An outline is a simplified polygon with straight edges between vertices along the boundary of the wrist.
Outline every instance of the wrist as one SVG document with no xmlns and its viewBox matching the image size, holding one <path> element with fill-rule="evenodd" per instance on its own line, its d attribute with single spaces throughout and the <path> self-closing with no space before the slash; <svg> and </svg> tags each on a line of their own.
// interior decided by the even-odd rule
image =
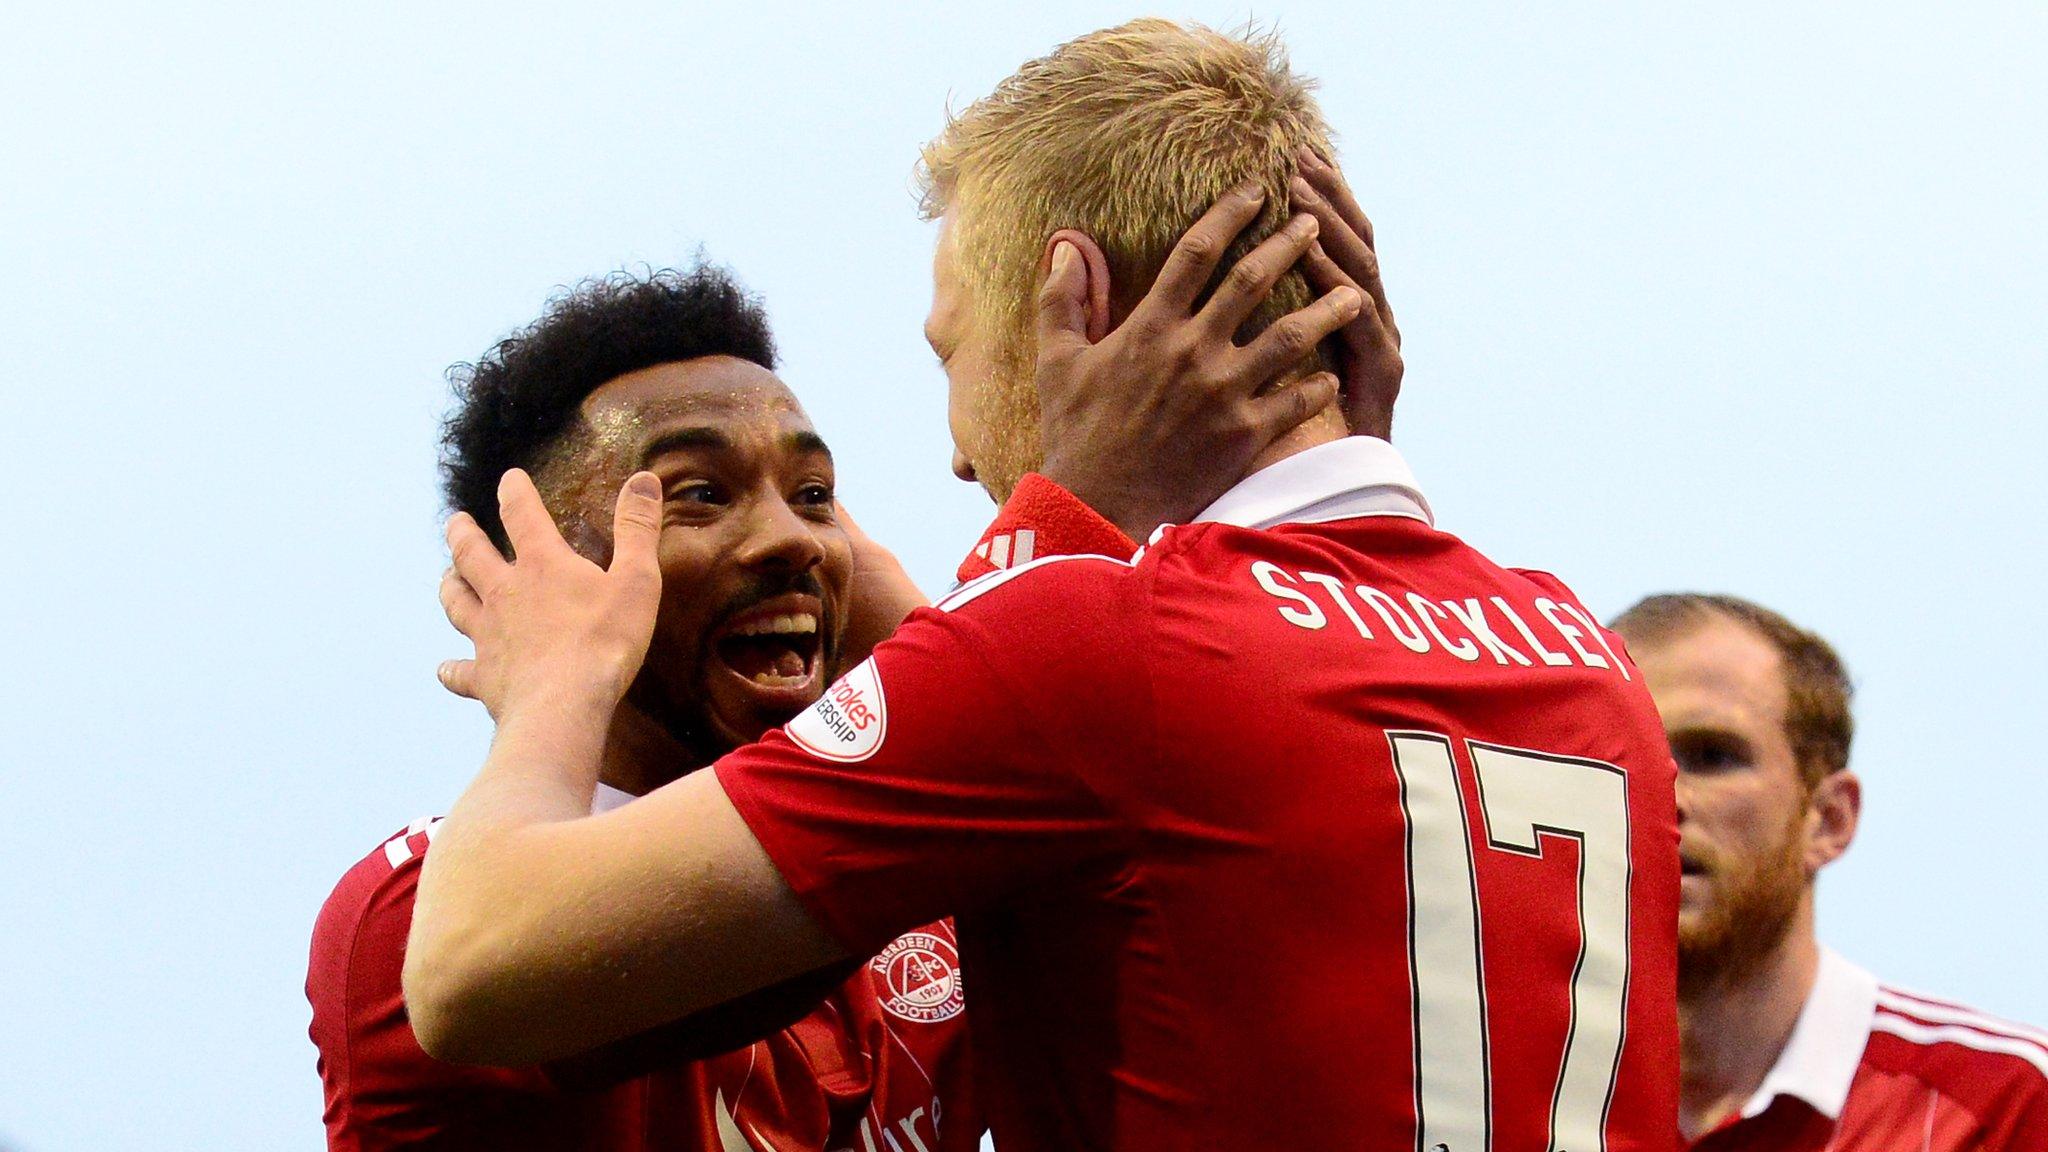
<svg viewBox="0 0 2048 1152">
<path fill-rule="evenodd" d="M 587 774 L 593 781 L 602 763 L 603 747 L 617 703 L 608 693 L 585 692 L 581 693 L 557 693 L 535 697 L 506 708 L 498 718 L 492 747 L 492 759 L 520 765 L 546 775 L 580 779 Z"/>
</svg>

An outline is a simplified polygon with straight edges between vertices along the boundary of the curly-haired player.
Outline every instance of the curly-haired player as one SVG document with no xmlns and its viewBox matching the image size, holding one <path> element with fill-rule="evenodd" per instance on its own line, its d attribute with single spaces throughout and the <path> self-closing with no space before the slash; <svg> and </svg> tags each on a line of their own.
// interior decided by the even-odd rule
<svg viewBox="0 0 2048 1152">
<path fill-rule="evenodd" d="M 604 812 L 685 774 L 789 719 L 818 697 L 838 665 L 858 548 L 869 571 L 894 566 L 835 514 L 833 457 L 775 372 L 774 346 L 763 310 L 720 269 L 596 280 L 555 301 L 541 320 L 456 372 L 457 406 L 446 427 L 443 464 L 449 508 L 473 516 L 506 548 L 495 499 L 498 477 L 514 466 L 530 471 L 575 548 L 599 562 L 610 556 L 610 495 L 636 470 L 661 476 L 674 531 L 660 555 L 661 620 L 645 666 L 612 723 L 591 808 Z M 503 1070 L 433 1060 L 415 1041 L 399 982 L 416 886 L 439 823 L 420 819 L 395 834 L 345 875 L 318 918 L 308 979 L 331 1149 L 357 1152 L 385 1148 L 602 1150 L 606 1152 L 756 1152 L 902 1146 L 933 1151 L 974 1148 L 981 1132 L 968 1097 L 961 985 L 950 924 L 926 925 L 885 946 L 873 961 L 804 978 L 764 996 L 553 1066 Z"/>
</svg>

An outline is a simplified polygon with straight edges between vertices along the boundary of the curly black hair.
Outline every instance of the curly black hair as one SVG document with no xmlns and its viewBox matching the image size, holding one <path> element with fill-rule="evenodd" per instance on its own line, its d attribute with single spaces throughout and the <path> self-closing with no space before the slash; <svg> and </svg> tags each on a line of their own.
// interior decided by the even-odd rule
<svg viewBox="0 0 2048 1152">
<path fill-rule="evenodd" d="M 730 355 L 774 370 L 776 359 L 771 331 L 761 302 L 743 289 L 726 269 L 700 262 L 689 270 L 662 269 L 639 276 L 624 272 L 587 280 L 551 299 L 540 320 L 500 341 L 475 364 L 458 364 L 448 371 L 456 402 L 443 427 L 441 469 L 447 511 L 470 513 L 504 552 L 510 553 L 495 494 L 503 473 L 516 466 L 533 472 L 575 427 L 581 402 L 608 381 L 645 367 L 715 355 Z"/>
</svg>

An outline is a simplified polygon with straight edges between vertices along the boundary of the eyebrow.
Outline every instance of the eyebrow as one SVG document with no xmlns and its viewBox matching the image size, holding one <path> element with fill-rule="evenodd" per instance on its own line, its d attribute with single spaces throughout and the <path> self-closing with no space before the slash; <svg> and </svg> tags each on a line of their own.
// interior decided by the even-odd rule
<svg viewBox="0 0 2048 1152">
<path fill-rule="evenodd" d="M 715 451 L 731 451 L 733 442 L 717 429 L 709 427 L 690 427 L 673 430 L 660 436 L 649 444 L 642 457 L 643 464 L 650 463 L 667 453 L 696 450 Z M 820 454 L 831 460 L 832 452 L 822 437 L 813 431 L 801 430 L 789 433 L 783 442 L 791 451 L 800 454 Z"/>
<path fill-rule="evenodd" d="M 829 460 L 833 457 L 831 450 L 821 436 L 815 432 L 805 430 L 790 433 L 786 440 L 787 446 L 793 451 L 800 454 L 821 454 Z"/>
<path fill-rule="evenodd" d="M 642 463 L 648 463 L 670 452 L 694 450 L 729 450 L 732 442 L 718 430 L 708 427 L 690 427 L 673 430 L 658 437 L 648 445 L 642 456 Z"/>
</svg>

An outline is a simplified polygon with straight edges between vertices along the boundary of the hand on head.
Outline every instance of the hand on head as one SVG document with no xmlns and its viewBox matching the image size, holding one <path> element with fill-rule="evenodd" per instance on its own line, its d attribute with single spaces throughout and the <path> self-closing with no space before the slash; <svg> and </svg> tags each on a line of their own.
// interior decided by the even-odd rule
<svg viewBox="0 0 2048 1152">
<path fill-rule="evenodd" d="M 1135 540 L 1145 540 L 1160 523 L 1186 522 L 1244 476 L 1260 453 L 1328 407 L 1339 391 L 1339 379 L 1326 372 L 1284 383 L 1318 344 L 1330 338 L 1341 369 L 1346 424 L 1354 433 L 1387 436 L 1403 370 L 1399 335 L 1380 280 L 1370 224 L 1336 168 L 1305 148 L 1291 189 L 1298 214 L 1235 265 L 1204 304 L 1196 305 L 1230 242 L 1258 217 L 1264 196 L 1249 183 L 1226 194 L 1181 238 L 1145 297 L 1121 324 L 1110 330 L 1108 269 L 1100 251 L 1086 235 L 1064 231 L 1051 237 L 1049 267 L 1038 301 L 1038 385 L 1045 452 L 1043 474 L 1075 493 Z M 1240 347 L 1234 337 L 1286 272 L 1298 265 L 1322 296 Z"/>
<path fill-rule="evenodd" d="M 1107 266 L 1087 236 L 1054 234 L 1049 273 L 1039 295 L 1037 384 L 1045 449 L 1043 474 L 1079 496 L 1135 540 L 1144 541 L 1159 524 L 1187 521 L 1238 481 L 1261 451 L 1329 406 L 1337 395 L 1337 378 L 1324 372 L 1272 389 L 1327 337 L 1353 321 L 1364 299 L 1358 288 L 1341 284 L 1240 347 L 1234 336 L 1316 238 L 1316 219 L 1300 214 L 1241 259 L 1206 302 L 1197 304 L 1224 250 L 1258 215 L 1264 195 L 1247 184 L 1228 192 L 1177 242 L 1148 293 L 1114 330 L 1107 329 Z"/>
<path fill-rule="evenodd" d="M 1400 352 L 1401 339 L 1380 278 L 1371 225 L 1339 170 L 1309 147 L 1299 152 L 1299 172 L 1289 184 L 1295 208 L 1314 216 L 1319 226 L 1317 238 L 1303 258 L 1302 267 L 1312 287 L 1324 293 L 1341 286 L 1360 291 L 1368 302 L 1339 333 L 1336 343 L 1344 392 L 1346 421 L 1353 433 L 1387 438 L 1404 368 Z"/>
<path fill-rule="evenodd" d="M 448 521 L 447 537 L 454 563 L 441 582 L 441 603 L 451 623 L 475 644 L 475 658 L 442 663 L 438 678 L 452 693 L 481 701 L 501 725 L 510 714 L 529 707 L 585 704 L 611 709 L 624 694 L 644 659 L 659 607 L 662 578 L 656 555 L 663 511 L 659 480 L 650 472 L 635 473 L 622 489 L 615 508 L 612 561 L 602 569 L 566 544 L 527 473 L 515 468 L 505 474 L 499 488 L 501 516 L 516 559 L 507 561 L 473 518 L 460 512 Z"/>
</svg>

